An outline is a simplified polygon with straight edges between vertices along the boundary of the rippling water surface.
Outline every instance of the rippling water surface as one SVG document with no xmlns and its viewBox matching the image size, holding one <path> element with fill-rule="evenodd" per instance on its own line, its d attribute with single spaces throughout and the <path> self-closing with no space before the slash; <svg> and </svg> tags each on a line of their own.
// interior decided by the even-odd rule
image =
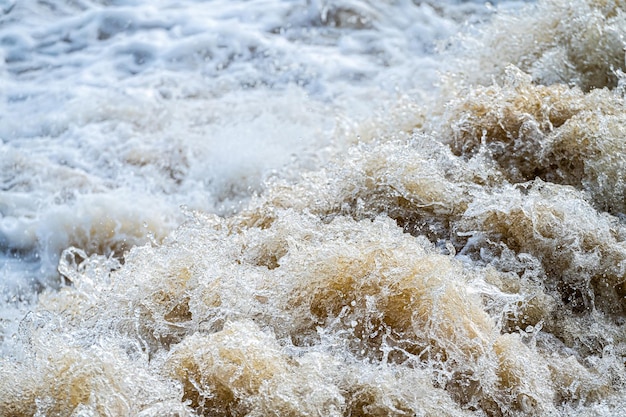
<svg viewBox="0 0 626 417">
<path fill-rule="evenodd" d="M 295 0 L 213 1 L 81 0 L 0 0 L 0 359 L 0 416 L 618 416 L 626 410 L 626 126 L 625 93 L 626 2 L 614 0 L 543 1 Z"/>
</svg>

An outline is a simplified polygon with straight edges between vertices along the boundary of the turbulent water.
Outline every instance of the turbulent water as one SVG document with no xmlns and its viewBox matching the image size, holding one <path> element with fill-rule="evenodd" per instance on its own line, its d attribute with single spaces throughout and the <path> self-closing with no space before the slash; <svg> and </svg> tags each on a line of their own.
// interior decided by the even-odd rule
<svg viewBox="0 0 626 417">
<path fill-rule="evenodd" d="M 626 0 L 499 2 L 392 0 L 0 0 L 0 416 L 620 416 L 626 411 Z"/>
</svg>

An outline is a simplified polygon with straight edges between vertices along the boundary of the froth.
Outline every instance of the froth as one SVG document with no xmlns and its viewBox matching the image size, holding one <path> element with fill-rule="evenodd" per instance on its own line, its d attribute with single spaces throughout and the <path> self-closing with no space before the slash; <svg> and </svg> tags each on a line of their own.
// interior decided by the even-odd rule
<svg viewBox="0 0 626 417">
<path fill-rule="evenodd" d="M 202 414 L 251 415 L 281 412 L 309 415 L 302 410 L 325 410 L 330 414 L 368 415 L 373 409 L 386 414 L 394 409 L 412 413 L 427 407 L 449 415 L 464 415 L 464 409 L 480 408 L 494 415 L 516 411 L 529 413 L 554 411 L 554 398 L 597 399 L 611 394 L 610 382 L 600 376 L 598 370 L 577 365 L 577 343 L 565 348 L 566 341 L 540 341 L 540 332 L 513 330 L 513 323 L 540 327 L 554 301 L 546 286 L 517 283 L 513 277 L 490 266 L 479 268 L 464 265 L 423 238 L 413 238 L 385 216 L 357 221 L 342 216 L 328 222 L 309 214 L 300 214 L 291 209 L 277 209 L 272 222 L 242 229 L 233 218 L 227 221 L 196 215 L 160 248 L 133 249 L 122 269 L 96 257 L 77 265 L 67 256 L 62 270 L 75 285 L 43 296 L 38 306 L 50 316 L 46 321 L 24 327 L 29 339 L 28 352 L 34 349 L 32 339 L 41 337 L 41 327 L 77 337 L 77 343 L 94 350 L 106 342 L 122 348 L 132 341 L 151 360 L 150 375 L 158 381 L 179 380 L 184 391 L 167 391 Z M 4 372 L 39 375 L 37 362 L 30 355 Z M 424 392 L 411 394 L 394 388 L 407 378 L 415 379 Z M 573 390 L 563 381 L 584 378 L 590 383 Z M 56 369 L 55 362 L 47 362 L 57 372 L 89 372 L 84 367 Z M 119 372 L 137 373 L 136 359 L 125 364 Z M 22 400 L 19 410 L 31 410 L 41 406 Z M 596 365 L 610 369 L 610 353 Z M 495 300 L 488 314 L 485 310 L 486 299 Z M 63 408 L 54 394 L 50 403 Z M 60 355 L 68 348 L 54 344 Z M 13 399 L 4 407 L 18 407 Z M 79 396 L 75 406 L 88 400 Z M 73 379 L 63 386 L 72 390 Z M 534 308 L 536 318 L 528 318 Z M 553 364 L 569 364 L 567 369 Z"/>
<path fill-rule="evenodd" d="M 624 205 L 624 193 L 623 162 L 620 156 L 624 151 L 621 139 L 623 132 L 623 99 L 619 94 L 605 90 L 595 90 L 585 94 L 577 88 L 569 88 L 563 85 L 543 86 L 532 83 L 531 78 L 514 67 L 509 67 L 504 84 L 475 88 L 466 97 L 449 102 L 440 133 L 456 154 L 469 159 L 479 152 L 487 152 L 490 158 L 495 160 L 509 181 L 514 183 L 532 180 L 537 177 L 554 183 L 571 185 L 586 191 L 598 209 L 617 214 L 626 212 Z"/>
<path fill-rule="evenodd" d="M 617 70 L 623 15 L 617 2 L 540 2 L 521 17 L 499 16 L 469 43 L 482 63 L 460 83 L 453 75 L 433 99 L 401 101 L 388 107 L 393 117 L 347 127 L 347 131 L 364 133 L 356 145 L 342 137 L 339 146 L 309 159 L 311 170 L 289 170 L 268 178 L 250 200 L 217 217 L 199 203 L 184 212 L 185 222 L 175 229 L 157 213 L 148 228 L 159 233 L 144 247 L 139 225 L 146 218 L 150 200 L 139 204 L 140 210 L 92 195 L 77 195 L 77 216 L 55 214 L 61 229 L 50 238 L 57 251 L 67 245 L 58 265 L 65 284 L 55 290 L 47 287 L 11 339 L 2 341 L 7 355 L 0 363 L 0 414 L 18 416 L 88 414 L 104 415 L 343 416 L 435 415 L 449 416 L 614 415 L 624 407 L 626 339 L 624 334 L 626 245 L 623 164 L 623 99 Z M 259 102 L 248 102 L 246 126 L 225 122 L 231 106 L 204 114 L 194 107 L 188 115 L 202 127 L 178 144 L 195 151 L 176 153 L 143 141 L 120 144 L 125 164 L 170 178 L 166 194 L 192 190 L 211 169 L 196 162 L 216 150 L 203 145 L 202 134 L 246 135 L 246 127 L 274 126 L 283 102 L 247 92 Z M 322 28 L 326 41 L 342 29 L 367 34 L 391 17 L 371 2 L 341 1 L 331 5 L 311 1 L 303 18 L 287 13 L 297 32 L 310 25 Z M 237 178 L 256 191 L 250 148 L 229 165 L 233 172 L 207 176 Z M 21 237 L 8 235 L 17 229 L 5 220 L 3 233 L 22 250 L 40 241 L 43 227 Z M 301 112 L 281 114 L 295 126 L 320 126 L 326 107 L 304 121 Z M 238 195 L 236 179 L 214 189 L 224 200 Z M 502 48 L 510 22 L 516 23 L 508 33 L 519 46 Z M 286 88 L 286 103 L 308 100 Z M 186 108 L 172 116 L 171 123 L 182 123 Z M 167 123 L 153 126 L 153 132 L 172 132 Z M 218 140 L 224 155 L 232 155 L 232 148 Z M 28 210 L 26 201 L 10 210 Z M 129 126 L 136 133 L 147 125 Z M 230 103 L 222 91 L 220 104 Z"/>
<path fill-rule="evenodd" d="M 586 91 L 596 88 L 617 87 L 619 78 L 615 71 L 625 68 L 623 34 L 626 17 L 623 12 L 624 3 L 620 0 L 600 1 L 591 0 L 575 2 L 560 0 L 538 2 L 528 7 L 525 13 L 500 15 L 495 17 L 493 23 L 481 29 L 481 35 L 462 39 L 463 48 L 471 48 L 471 53 L 461 53 L 465 61 L 462 68 L 476 68 L 472 71 L 461 71 L 466 79 L 473 83 L 490 84 L 492 77 L 501 78 L 508 64 L 513 64 L 532 76 L 533 80 L 542 84 L 562 84 L 577 86 Z M 472 66 L 466 61 L 471 60 Z"/>
<path fill-rule="evenodd" d="M 183 399 L 201 413 L 249 414 L 296 410 L 323 410 L 340 415 L 352 407 L 357 415 L 368 414 L 367 410 L 393 407 L 414 412 L 423 406 L 424 397 L 396 393 L 391 405 L 387 396 L 364 393 L 372 373 L 385 382 L 389 366 L 403 373 L 409 364 L 422 367 L 422 386 L 430 372 L 438 382 L 428 389 L 450 409 L 451 416 L 463 412 L 436 390 L 446 389 L 464 403 L 506 404 L 521 401 L 519 407 L 546 403 L 544 398 L 535 398 L 543 389 L 528 390 L 522 386 L 541 383 L 542 371 L 530 370 L 530 364 L 507 359 L 526 349 L 518 335 L 499 336 L 495 322 L 482 310 L 480 298 L 465 289 L 474 274 L 447 255 L 438 254 L 428 241 L 407 236 L 391 220 L 360 221 L 339 218 L 328 224 L 309 216 L 286 211 L 268 228 L 232 235 L 214 222 L 184 228 L 178 233 L 193 234 L 193 252 L 181 241 L 172 242 L 172 251 L 161 247 L 159 265 L 146 271 L 154 250 L 135 251 L 124 267 L 107 278 L 106 265 L 93 258 L 88 267 L 69 264 L 63 270 L 76 285 L 45 296 L 39 303 L 50 315 L 45 322 L 25 326 L 31 352 L 33 339 L 63 321 L 63 335 L 68 329 L 87 350 L 98 349 L 104 342 L 125 345 L 129 339 L 143 341 L 146 355 L 165 360 L 164 366 L 152 370 L 157 380 L 171 375 L 183 384 Z M 99 378 L 100 367 L 65 367 L 63 357 L 76 359 L 77 353 L 69 347 L 59 349 L 60 360 L 46 362 L 56 373 L 63 372 L 69 380 L 60 386 L 70 390 L 80 390 L 87 384 L 85 395 L 69 396 L 73 407 L 107 397 L 96 385 L 84 382 Z M 19 361 L 18 372 L 39 374 L 35 352 Z M 270 268 L 257 246 L 274 240 L 276 263 Z M 477 391 L 478 372 L 486 374 L 494 383 L 489 393 Z M 64 409 L 64 392 L 50 392 L 51 404 Z M 335 372 L 321 372 L 320 355 L 326 356 L 325 366 L 335 363 Z M 24 414 L 40 406 L 27 399 L 19 409 Z M 349 376 L 340 376 L 339 363 L 351 364 Z M 121 369 L 136 373 L 133 363 L 126 363 Z M 102 311 L 107 305 L 105 314 L 89 315 L 88 311 Z M 95 261 L 100 263 L 100 274 L 95 274 Z M 219 248 L 214 246 L 217 237 L 224 242 Z M 13 399 L 4 407 L 17 407 Z M 98 389 L 98 396 L 86 394 Z"/>
</svg>

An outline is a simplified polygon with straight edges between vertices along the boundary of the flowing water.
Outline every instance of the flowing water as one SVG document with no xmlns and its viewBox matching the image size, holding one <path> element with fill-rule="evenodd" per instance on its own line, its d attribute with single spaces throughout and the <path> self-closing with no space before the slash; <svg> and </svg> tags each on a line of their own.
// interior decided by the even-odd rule
<svg viewBox="0 0 626 417">
<path fill-rule="evenodd" d="M 617 416 L 626 414 L 626 120 L 625 95 L 626 0 L 542 1 L 384 0 L 0 0 L 0 383 L 0 416 Z"/>
</svg>

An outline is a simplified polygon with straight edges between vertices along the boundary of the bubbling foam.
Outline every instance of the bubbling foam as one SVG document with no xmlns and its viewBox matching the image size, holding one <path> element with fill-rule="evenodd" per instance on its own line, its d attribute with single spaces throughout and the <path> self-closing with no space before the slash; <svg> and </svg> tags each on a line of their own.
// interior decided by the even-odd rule
<svg viewBox="0 0 626 417">
<path fill-rule="evenodd" d="M 27 356 L 2 372 L 40 377 L 36 352 L 45 332 L 57 331 L 88 352 L 112 345 L 122 358 L 103 356 L 98 360 L 115 362 L 120 374 L 107 375 L 107 390 L 126 381 L 126 372 L 139 376 L 137 367 L 167 389 L 167 395 L 203 415 L 313 414 L 322 409 L 328 415 L 366 415 L 437 410 L 446 415 L 464 415 L 465 410 L 481 409 L 489 415 L 555 413 L 556 401 L 599 401 L 616 395 L 610 379 L 620 376 L 615 354 L 605 349 L 595 363 L 581 362 L 593 347 L 574 341 L 583 335 L 573 326 L 592 323 L 574 319 L 564 322 L 567 328 L 558 333 L 549 316 L 561 302 L 543 275 L 525 278 L 504 270 L 505 255 L 491 265 L 480 267 L 454 259 L 454 248 L 439 248 L 422 236 L 412 237 L 385 215 L 357 220 L 339 213 L 334 218 L 292 208 L 272 207 L 271 218 L 250 226 L 250 212 L 224 219 L 196 214 L 161 246 L 132 249 L 123 267 L 97 255 L 81 262 L 68 251 L 60 269 L 74 285 L 42 295 L 38 308 L 50 318 L 24 326 Z M 99 393 L 75 397 L 66 405 L 64 391 L 46 393 L 51 408 L 96 407 L 105 396 L 97 382 L 101 368 L 69 367 L 62 360 L 48 362 L 49 373 L 65 372 L 64 390 L 86 385 Z M 477 192 L 458 224 L 493 231 L 494 224 L 479 214 L 478 206 L 489 207 L 490 196 Z M 16 409 L 25 415 L 44 406 L 34 401 L 41 396 L 42 385 L 35 385 L 36 396 L 26 400 L 6 399 L 3 411 Z M 529 235 L 520 239 L 543 266 L 543 247 Z M 61 358 L 77 356 L 74 347 L 51 341 Z M 415 381 L 421 391 L 412 394 L 397 388 L 402 381 Z M 161 406 L 139 395 L 128 402 L 131 408 L 147 400 L 151 407 Z M 533 194 L 508 192 L 522 201 L 534 202 Z M 474 244 L 488 248 L 489 241 L 475 232 Z M 622 337 L 614 330 L 605 340 L 611 337 L 617 350 Z M 532 229 L 525 221 L 511 221 L 521 230 Z M 359 158 L 377 158 L 378 152 L 363 152 Z M 573 388 L 570 382 L 580 379 L 588 382 Z M 609 323 L 595 316 L 595 326 Z M 519 251 L 509 240 L 501 243 Z M 397 143 L 380 146 L 398 149 Z M 136 382 L 143 388 L 148 380 Z"/>
<path fill-rule="evenodd" d="M 238 212 L 222 217 L 189 210 L 185 223 L 159 242 L 131 248 L 121 260 L 99 254 L 98 242 L 115 247 L 104 229 L 88 234 L 79 228 L 60 260 L 59 271 L 68 284 L 57 290 L 45 289 L 15 336 L 2 342 L 8 353 L 0 362 L 0 415 L 46 415 L 363 416 L 439 415 L 450 416 L 616 415 L 626 405 L 626 338 L 624 331 L 626 258 L 622 153 L 623 98 L 619 89 L 592 89 L 617 86 L 612 74 L 623 16 L 618 2 L 557 2 L 541 4 L 524 18 L 499 17 L 481 39 L 485 53 L 498 61 L 494 71 L 486 71 L 464 85 L 452 85 L 426 106 L 398 104 L 404 113 L 381 125 L 318 170 L 272 180 Z M 315 25 L 365 31 L 377 22 L 378 11 L 367 3 L 346 1 L 322 11 L 320 2 L 310 2 Z M 536 23 L 537 31 L 518 49 L 497 50 L 505 22 L 521 22 L 522 31 Z M 595 41 L 608 57 L 595 66 L 584 54 Z M 561 53 L 569 59 L 549 73 L 546 68 Z M 564 15 L 583 10 L 589 19 L 562 19 Z M 128 161 L 142 165 L 142 153 L 130 153 Z M 479 84 L 495 73 L 497 82 L 488 86 Z M 524 61 L 529 50 L 537 65 Z M 371 123 L 355 128 L 366 132 Z"/>
<path fill-rule="evenodd" d="M 626 25 L 625 3 L 620 0 L 588 0 L 580 1 L 553 0 L 536 2 L 523 13 L 496 15 L 492 23 L 484 27 L 478 36 L 461 38 L 460 47 L 463 60 L 462 68 L 472 68 L 471 72 L 462 69 L 463 77 L 471 83 L 490 84 L 493 76 L 498 79 L 503 76 L 508 65 L 515 65 L 532 76 L 533 81 L 544 85 L 561 84 L 577 86 L 584 91 L 605 87 L 616 88 L 619 80 L 616 71 L 625 69 L 623 32 Z"/>
<path fill-rule="evenodd" d="M 507 78 L 502 86 L 477 87 L 466 96 L 452 101 L 441 124 L 440 134 L 445 142 L 449 143 L 455 154 L 469 158 L 482 151 L 497 162 L 500 171 L 506 175 L 508 181 L 516 183 L 532 180 L 538 177 L 553 183 L 572 185 L 587 192 L 597 208 L 617 214 L 626 212 L 625 197 L 624 161 L 620 157 L 626 150 L 621 139 L 624 134 L 624 105 L 622 96 L 606 90 L 595 90 L 586 94 L 576 88 L 569 88 L 563 85 L 543 86 L 532 83 L 531 77 L 511 66 L 507 71 Z"/>
</svg>

